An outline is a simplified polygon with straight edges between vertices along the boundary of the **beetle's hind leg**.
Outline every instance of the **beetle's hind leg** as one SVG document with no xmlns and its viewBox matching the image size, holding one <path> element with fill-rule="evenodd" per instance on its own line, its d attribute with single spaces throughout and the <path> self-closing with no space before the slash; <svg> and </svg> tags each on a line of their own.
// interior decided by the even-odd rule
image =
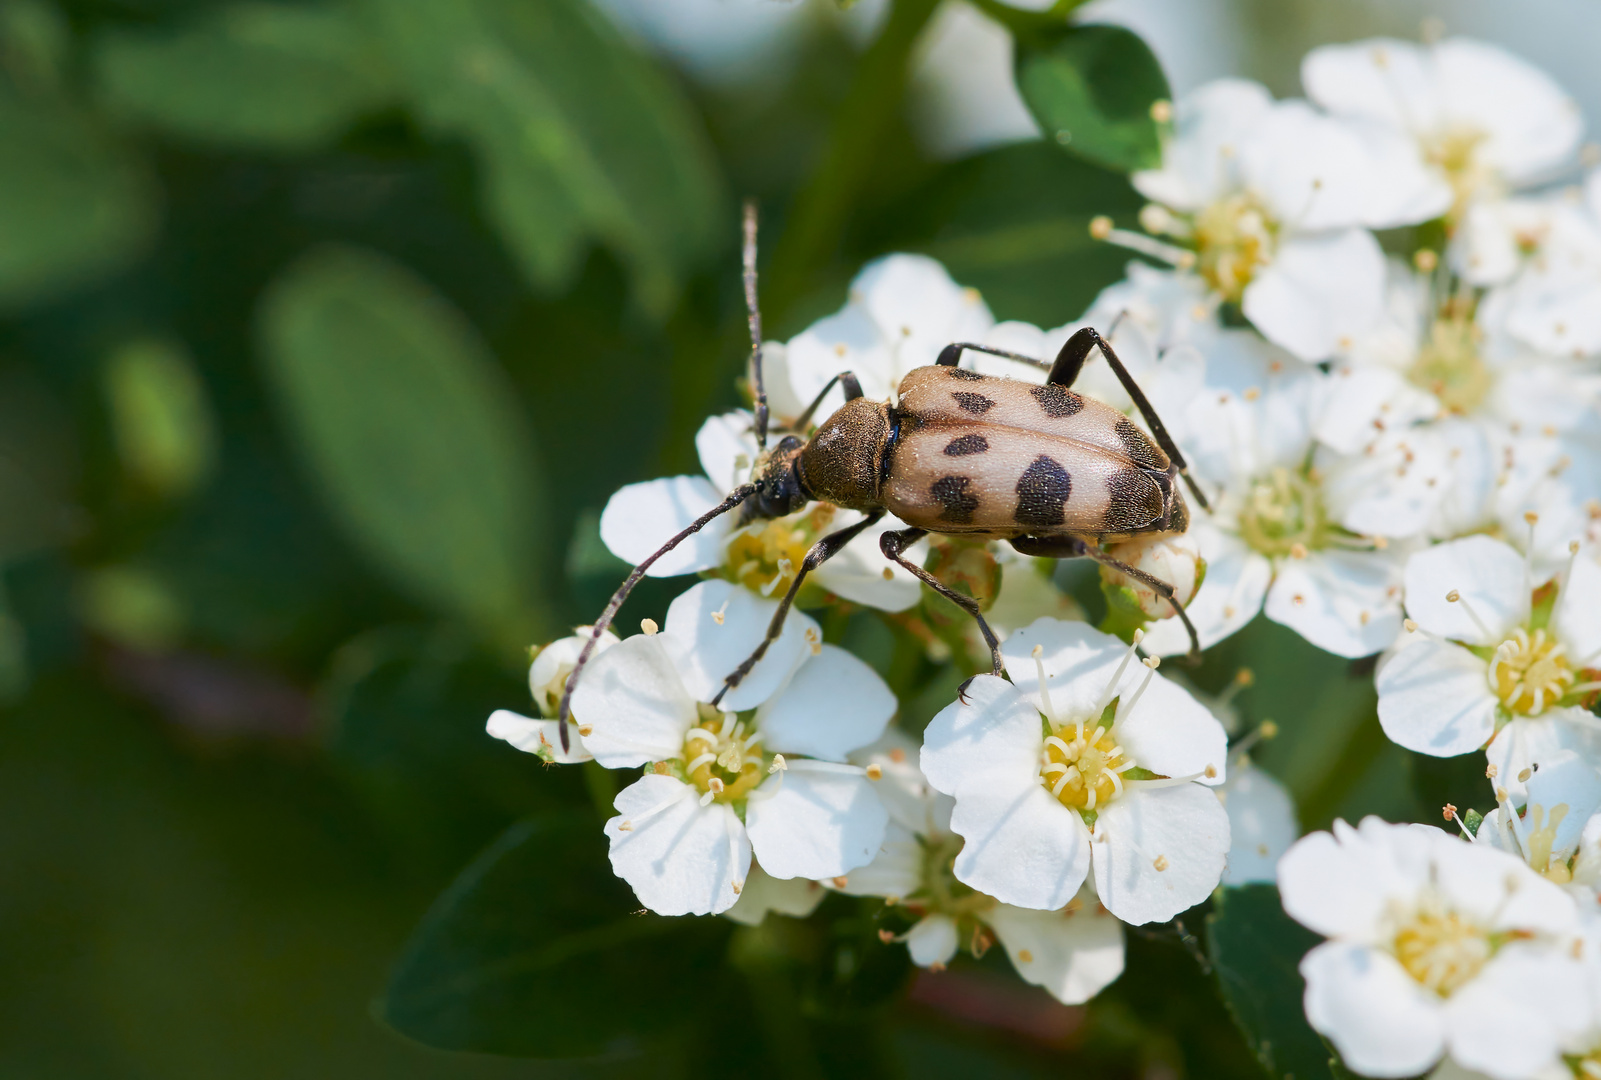
<svg viewBox="0 0 1601 1080">
<path fill-rule="evenodd" d="M 717 706 L 729 690 L 738 686 L 765 654 L 771 644 L 780 637 L 788 614 L 807 575 L 839 552 L 852 540 L 883 517 L 884 511 L 876 511 L 869 514 L 861 521 L 823 536 L 811 546 L 769 624 L 766 635 L 753 652 L 727 677 L 710 704 Z"/>
<path fill-rule="evenodd" d="M 1096 546 L 1078 538 L 1050 538 L 1020 537 L 1011 541 L 1013 547 L 1022 554 L 1052 558 L 1066 558 L 1085 557 L 1116 570 L 1147 585 L 1167 601 L 1185 628 L 1190 640 L 1191 648 L 1188 655 L 1192 659 L 1198 659 L 1201 652 L 1197 632 L 1188 615 L 1184 604 L 1178 600 L 1173 585 L 1145 571 L 1121 561 Z"/>
<path fill-rule="evenodd" d="M 904 550 L 926 535 L 928 531 L 914 528 L 884 533 L 880 539 L 881 551 L 890 559 L 911 573 L 942 596 L 959 606 L 974 619 L 991 653 L 992 675 L 1000 676 L 1004 670 L 998 640 L 982 614 L 977 600 L 952 588 L 939 580 L 923 568 L 904 558 Z M 958 692 L 965 702 L 965 692 L 971 678 L 961 685 Z"/>
</svg>

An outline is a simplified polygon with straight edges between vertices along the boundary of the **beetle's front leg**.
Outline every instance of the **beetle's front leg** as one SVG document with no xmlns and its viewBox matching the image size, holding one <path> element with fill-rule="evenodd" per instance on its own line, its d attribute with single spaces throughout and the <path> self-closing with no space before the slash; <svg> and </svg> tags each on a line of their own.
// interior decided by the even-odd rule
<svg viewBox="0 0 1601 1080">
<path fill-rule="evenodd" d="M 974 619 L 991 652 L 992 664 L 992 675 L 1000 676 L 1004 669 L 997 638 L 983 617 L 977 599 L 956 591 L 919 566 L 903 557 L 904 550 L 926 535 L 928 531 L 914 528 L 884 533 L 880 540 L 881 551 L 890 559 L 911 573 L 942 596 L 956 604 Z M 972 679 L 961 684 L 958 693 L 965 705 L 965 692 Z"/>
<path fill-rule="evenodd" d="M 884 511 L 872 511 L 861 521 L 829 534 L 816 541 L 809 550 L 771 620 L 766 635 L 753 652 L 728 676 L 710 704 L 717 706 L 729 690 L 738 686 L 765 654 L 771 644 L 780 637 L 788 614 L 807 575 L 841 550 L 852 540 L 883 517 Z"/>
</svg>

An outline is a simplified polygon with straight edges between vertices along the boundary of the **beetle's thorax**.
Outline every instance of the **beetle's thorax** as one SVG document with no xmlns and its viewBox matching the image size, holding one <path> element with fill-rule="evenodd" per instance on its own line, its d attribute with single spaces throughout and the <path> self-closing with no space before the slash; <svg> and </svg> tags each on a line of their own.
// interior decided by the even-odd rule
<svg viewBox="0 0 1601 1080">
<path fill-rule="evenodd" d="M 801 450 L 797 461 L 800 484 L 813 497 L 848 509 L 869 510 L 880 507 L 879 491 L 884 450 L 891 433 L 890 407 L 863 397 L 847 402 L 823 423 Z"/>
</svg>

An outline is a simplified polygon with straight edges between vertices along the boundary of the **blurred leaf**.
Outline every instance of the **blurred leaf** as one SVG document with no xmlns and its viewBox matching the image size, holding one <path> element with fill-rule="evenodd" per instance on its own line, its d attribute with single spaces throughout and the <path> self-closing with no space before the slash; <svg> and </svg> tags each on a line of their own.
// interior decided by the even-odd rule
<svg viewBox="0 0 1601 1080">
<path fill-rule="evenodd" d="M 241 3 L 208 11 L 193 23 L 173 31 L 143 29 L 110 31 L 97 42 L 92 57 L 96 77 L 110 108 L 178 136 L 239 148 L 293 151 L 311 149 L 339 135 L 355 119 L 391 102 L 395 92 L 390 75 L 364 27 L 344 8 L 328 5 Z"/>
<path fill-rule="evenodd" d="M 0 64 L 15 86 L 25 94 L 43 95 L 54 92 L 58 87 L 71 45 L 71 31 L 61 11 L 47 0 L 0 0 Z"/>
<path fill-rule="evenodd" d="M 1072 153 L 1101 165 L 1126 172 L 1160 165 L 1161 151 L 1158 125 L 1151 115 L 1153 102 L 1170 99 L 1170 89 L 1160 65 L 1144 41 L 1130 30 L 1110 25 L 1079 25 L 1054 34 L 1019 39 L 1016 60 L 1016 80 L 1024 100 L 1048 137 Z"/>
<path fill-rule="evenodd" d="M 192 490 L 215 464 L 215 433 L 204 388 L 186 352 L 174 342 L 156 339 L 139 339 L 118 348 L 107 364 L 105 380 L 113 434 L 123 466 L 134 480 L 161 497 L 181 496 Z"/>
<path fill-rule="evenodd" d="M 158 212 L 154 184 L 142 164 L 82 116 L 57 106 L 26 104 L 0 92 L 0 234 L 0 310 L 19 308 L 79 287 L 120 268 L 142 253 L 154 235 Z"/>
<path fill-rule="evenodd" d="M 176 645 L 181 638 L 186 620 L 181 602 L 159 576 L 137 566 L 110 566 L 85 574 L 79 586 L 79 611 L 86 624 L 112 640 L 146 651 L 161 651 Z"/>
<path fill-rule="evenodd" d="M 1292 920 L 1284 911 L 1276 887 L 1253 883 L 1239 887 L 1223 887 L 1207 920 L 1208 950 L 1228 1007 L 1262 1064 L 1272 1076 L 1286 1080 L 1313 1080 L 1330 1077 L 1330 1050 L 1308 1024 L 1303 1011 L 1304 980 L 1297 969 L 1301 959 L 1321 938 Z"/>
<path fill-rule="evenodd" d="M 79 463 L 70 415 L 37 378 L 19 365 L 0 371 L 0 564 L 7 563 L 69 540 L 82 530 L 82 513 L 73 503 Z"/>
<path fill-rule="evenodd" d="M 641 1035 L 665 1033 L 686 1024 L 703 1033 L 717 1002 L 707 990 L 721 961 L 731 924 L 721 919 L 672 918 L 637 912 L 638 903 L 627 886 L 610 872 L 601 825 L 592 815 L 574 812 L 544 815 L 515 824 L 462 874 L 428 914 L 398 964 L 380 1008 L 381 1018 L 405 1035 L 439 1048 L 544 1057 L 578 1056 L 623 1048 Z"/>
<path fill-rule="evenodd" d="M 510 388 L 476 332 L 458 311 L 408 270 L 372 252 L 329 246 L 306 256 L 283 274 L 268 291 L 261 308 L 263 360 L 289 432 L 332 515 L 383 572 L 418 599 L 503 636 L 525 637 L 538 560 L 532 524 L 537 495 L 529 435 Z"/>
<path fill-rule="evenodd" d="M 582 0 L 454 0 L 365 0 L 390 55 L 401 72 L 425 123 L 439 134 L 464 138 L 479 156 L 484 207 L 533 284 L 552 291 L 570 283 L 589 239 L 612 246 L 631 269 L 637 296 L 647 309 L 661 315 L 674 298 L 679 282 L 725 228 L 732 237 L 733 219 L 724 220 L 719 178 L 703 132 L 678 91 L 628 46 L 595 6 Z"/>
<path fill-rule="evenodd" d="M 1025 320 L 1054 327 L 1078 316 L 1102 289 L 1123 277 L 1129 253 L 1091 238 L 1088 224 L 1097 214 L 1133 215 L 1143 202 L 1123 177 L 1067 156 L 1042 143 L 1025 143 L 986 152 L 950 165 L 906 201 L 901 218 L 917 230 L 887 238 L 886 250 L 897 246 L 924 251 L 942 261 L 957 281 L 978 288 L 999 318 Z"/>
</svg>

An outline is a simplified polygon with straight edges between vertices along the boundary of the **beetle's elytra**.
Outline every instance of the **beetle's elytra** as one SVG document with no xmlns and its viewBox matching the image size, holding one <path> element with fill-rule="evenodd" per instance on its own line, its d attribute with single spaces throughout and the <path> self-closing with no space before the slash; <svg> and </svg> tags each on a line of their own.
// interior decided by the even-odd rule
<svg viewBox="0 0 1601 1080">
<path fill-rule="evenodd" d="M 776 640 L 807 574 L 890 513 L 908 526 L 880 536 L 882 553 L 973 616 L 991 651 L 993 674 L 1003 672 L 999 644 L 972 597 L 955 591 L 903 556 L 906 549 L 929 532 L 1006 541 L 1025 554 L 1057 558 L 1088 557 L 1140 580 L 1167 599 L 1190 634 L 1193 652 L 1199 648 L 1196 632 L 1169 584 L 1113 558 L 1100 545 L 1137 536 L 1181 534 L 1188 526 L 1188 511 L 1176 480 L 1181 476 L 1204 509 L 1205 499 L 1185 472 L 1185 461 L 1157 415 L 1108 343 L 1091 327 L 1075 332 L 1052 363 L 968 342 L 947 345 L 935 365 L 916 369 L 903 378 L 894 403 L 868 400 L 851 372 L 836 375 L 771 451 L 767 447 L 768 408 L 763 384 L 761 319 L 756 300 L 755 206 L 745 205 L 744 281 L 752 344 L 751 381 L 756 397 L 754 428 L 760 451 L 752 479 L 634 568 L 606 607 L 568 678 L 559 712 L 564 749 L 572 693 L 597 641 L 650 565 L 719 515 L 738 509 L 742 521 L 782 517 L 818 500 L 865 513 L 864 520 L 821 537 L 807 552 L 757 649 L 727 677 L 713 704 L 744 678 Z M 1098 348 L 1151 429 L 1149 436 L 1119 411 L 1070 389 L 1091 350 Z M 992 353 L 1050 370 L 1045 385 L 976 373 L 958 366 L 964 350 Z M 844 390 L 846 402 L 807 436 L 811 416 L 836 381 Z"/>
</svg>

